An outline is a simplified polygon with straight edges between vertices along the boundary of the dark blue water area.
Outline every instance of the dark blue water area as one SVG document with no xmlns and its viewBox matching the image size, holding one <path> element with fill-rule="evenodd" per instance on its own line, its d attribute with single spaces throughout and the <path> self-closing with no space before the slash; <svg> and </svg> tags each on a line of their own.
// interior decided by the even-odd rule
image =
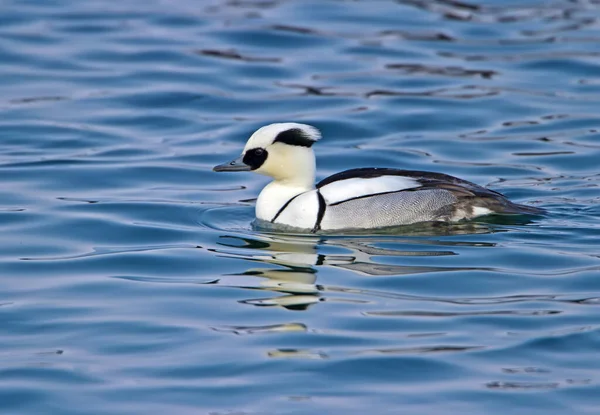
<svg viewBox="0 0 600 415">
<path fill-rule="evenodd" d="M 596 0 L 464 1 L 445 0 L 375 1 L 232 0 L 1 1 L 0 30 L 0 414 L 208 414 L 212 415 L 417 414 L 597 414 L 600 406 L 600 4 Z M 490 218 L 443 227 L 410 227 L 384 232 L 306 236 L 253 228 L 254 201 L 268 178 L 248 173 L 218 174 L 211 167 L 238 157 L 249 135 L 259 126 L 280 121 L 305 122 L 321 128 L 324 139 L 317 144 L 318 178 L 352 167 L 390 167 L 435 171 L 455 175 L 504 193 L 514 201 L 545 208 L 548 215 L 530 218 Z"/>
</svg>

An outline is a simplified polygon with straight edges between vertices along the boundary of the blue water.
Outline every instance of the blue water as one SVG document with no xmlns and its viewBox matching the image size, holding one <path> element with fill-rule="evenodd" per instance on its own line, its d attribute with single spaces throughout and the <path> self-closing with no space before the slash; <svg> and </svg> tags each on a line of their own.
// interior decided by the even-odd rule
<svg viewBox="0 0 600 415">
<path fill-rule="evenodd" d="M 379 1 L 232 0 L 2 1 L 0 23 L 0 414 L 206 414 L 214 415 L 415 414 L 598 414 L 600 403 L 600 4 L 595 0 Z M 210 168 L 237 156 L 252 131 L 276 120 L 306 122 L 321 128 L 324 138 L 316 147 L 320 178 L 344 169 L 364 166 L 430 170 L 455 175 L 502 192 L 515 201 L 548 209 L 548 216 L 519 221 L 488 220 L 439 229 L 413 228 L 386 234 L 303 236 L 261 232 L 252 229 L 254 200 L 268 179 L 254 174 L 217 174 Z"/>
</svg>

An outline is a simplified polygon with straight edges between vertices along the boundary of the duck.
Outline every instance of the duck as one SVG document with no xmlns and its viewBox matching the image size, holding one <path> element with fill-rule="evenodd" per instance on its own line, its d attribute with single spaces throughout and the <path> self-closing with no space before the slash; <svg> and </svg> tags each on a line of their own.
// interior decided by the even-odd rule
<svg viewBox="0 0 600 415">
<path fill-rule="evenodd" d="M 265 186 L 256 200 L 255 213 L 258 223 L 293 228 L 305 233 L 317 233 L 321 231 L 361 230 L 393 227 L 426 222 L 458 222 L 493 214 L 516 215 L 541 215 L 545 210 L 536 207 L 513 203 L 500 193 L 459 178 L 442 173 L 373 167 L 346 170 L 332 175 L 316 183 L 316 161 L 313 145 L 321 139 L 321 132 L 311 125 L 291 122 L 269 124 L 258 129 L 250 136 L 239 158 L 213 167 L 214 172 L 233 172 L 250 171 L 271 177 L 272 181 Z"/>
</svg>

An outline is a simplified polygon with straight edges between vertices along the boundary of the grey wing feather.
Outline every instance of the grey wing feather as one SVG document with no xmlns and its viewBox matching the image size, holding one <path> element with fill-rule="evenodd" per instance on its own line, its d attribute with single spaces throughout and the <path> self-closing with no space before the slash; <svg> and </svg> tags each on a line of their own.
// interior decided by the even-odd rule
<svg viewBox="0 0 600 415">
<path fill-rule="evenodd" d="M 458 200 L 451 191 L 434 188 L 415 191 L 403 191 L 380 194 L 349 200 L 339 204 L 327 206 L 321 224 L 322 229 L 367 228 L 372 228 L 401 225 L 427 221 L 448 220 L 453 210 L 452 205 Z"/>
</svg>

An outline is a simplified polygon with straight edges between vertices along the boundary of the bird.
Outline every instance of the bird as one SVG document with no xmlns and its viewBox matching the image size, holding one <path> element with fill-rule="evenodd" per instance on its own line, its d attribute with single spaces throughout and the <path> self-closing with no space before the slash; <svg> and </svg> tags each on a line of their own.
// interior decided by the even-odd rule
<svg viewBox="0 0 600 415">
<path fill-rule="evenodd" d="M 544 213 L 544 209 L 511 202 L 502 194 L 465 180 L 442 173 L 385 168 L 355 168 L 331 175 L 315 185 L 316 161 L 313 145 L 321 139 L 321 131 L 310 125 L 292 122 L 269 124 L 258 129 L 249 138 L 240 157 L 230 162 L 213 167 L 214 172 L 228 172 L 251 171 L 271 177 L 272 181 L 263 188 L 256 201 L 255 212 L 258 223 L 292 228 L 304 233 L 385 228 L 424 222 L 457 222 L 492 214 L 529 215 L 540 215 Z"/>
</svg>

